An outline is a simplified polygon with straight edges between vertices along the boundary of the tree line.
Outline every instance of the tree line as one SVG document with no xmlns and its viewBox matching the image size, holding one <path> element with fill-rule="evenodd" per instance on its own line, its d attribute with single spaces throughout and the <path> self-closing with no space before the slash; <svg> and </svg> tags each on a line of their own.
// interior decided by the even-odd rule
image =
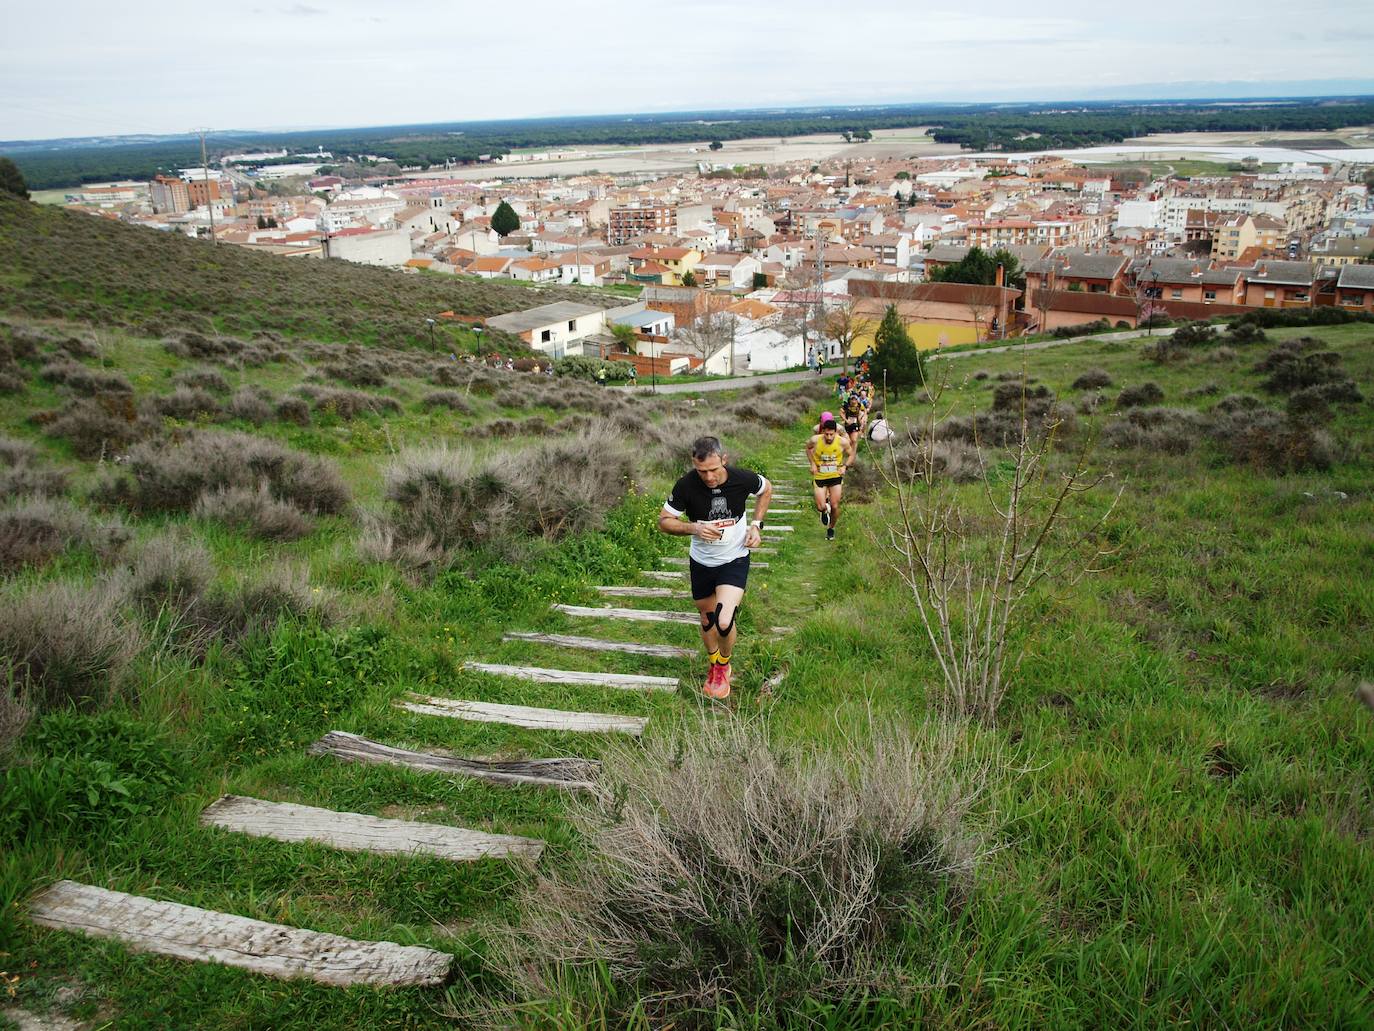
<svg viewBox="0 0 1374 1031">
<path fill-rule="evenodd" d="M 514 120 L 260 134 L 236 134 L 211 148 L 211 158 L 246 149 L 286 149 L 292 153 L 325 149 L 336 164 L 373 155 L 406 167 L 475 162 L 485 155 L 498 156 L 517 149 L 721 141 L 834 133 L 850 141 L 869 139 L 874 130 L 928 125 L 935 141 L 959 144 L 967 149 L 1015 151 L 1087 146 L 1155 132 L 1208 131 L 1319 131 L 1374 122 L 1374 97 L 1339 101 L 1294 101 L 1261 106 L 1215 106 L 1204 103 L 1154 104 L 1107 102 L 1049 109 L 1044 105 L 914 105 L 861 109 L 809 109 L 778 112 L 699 112 L 653 115 Z M 157 174 L 200 164 L 199 138 L 123 144 L 12 144 L 0 152 L 14 159 L 32 189 L 47 189 L 115 179 L 146 180 Z"/>
</svg>

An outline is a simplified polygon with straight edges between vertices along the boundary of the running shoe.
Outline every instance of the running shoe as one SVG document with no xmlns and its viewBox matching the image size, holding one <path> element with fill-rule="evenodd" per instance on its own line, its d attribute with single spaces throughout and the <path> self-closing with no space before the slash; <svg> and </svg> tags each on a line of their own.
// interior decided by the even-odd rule
<svg viewBox="0 0 1374 1031">
<path fill-rule="evenodd" d="M 729 686 L 728 679 L 722 679 L 722 672 L 726 667 L 713 662 L 707 676 L 703 689 L 703 694 L 709 698 L 718 700 L 727 697 L 729 692 Z"/>
<path fill-rule="evenodd" d="M 834 527 L 827 529 L 827 533 L 826 537 L 827 541 L 834 541 L 835 537 L 835 532 Z"/>
<path fill-rule="evenodd" d="M 831 507 L 831 503 L 827 500 L 820 514 L 820 518 L 822 525 L 828 527 L 830 523 Z"/>
<path fill-rule="evenodd" d="M 728 663 L 716 666 L 718 672 L 715 699 L 722 700 L 728 697 L 731 690 L 732 666 Z"/>
</svg>

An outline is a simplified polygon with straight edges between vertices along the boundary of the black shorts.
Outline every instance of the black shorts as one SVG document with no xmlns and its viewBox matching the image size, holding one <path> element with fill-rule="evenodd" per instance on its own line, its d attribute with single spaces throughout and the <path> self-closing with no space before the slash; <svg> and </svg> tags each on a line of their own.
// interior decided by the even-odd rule
<svg viewBox="0 0 1374 1031">
<path fill-rule="evenodd" d="M 857 420 L 855 421 L 846 421 L 844 425 L 846 433 L 853 434 L 859 432 L 860 424 Z"/>
<path fill-rule="evenodd" d="M 723 585 L 735 586 L 744 589 L 747 584 L 751 556 L 746 555 L 718 566 L 710 566 L 699 563 L 693 559 L 689 559 L 689 569 L 692 595 L 694 600 L 699 601 L 709 597 L 714 594 L 717 587 Z"/>
<path fill-rule="evenodd" d="M 813 480 L 815 487 L 820 488 L 824 488 L 841 485 L 843 481 L 843 475 L 838 475 L 821 478 L 817 478 Z"/>
</svg>

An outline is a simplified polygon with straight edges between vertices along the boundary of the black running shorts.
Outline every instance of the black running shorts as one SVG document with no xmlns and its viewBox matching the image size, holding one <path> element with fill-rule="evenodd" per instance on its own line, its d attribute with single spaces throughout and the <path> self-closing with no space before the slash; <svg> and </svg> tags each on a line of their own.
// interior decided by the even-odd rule
<svg viewBox="0 0 1374 1031">
<path fill-rule="evenodd" d="M 838 475 L 821 478 L 817 478 L 813 480 L 815 487 L 820 488 L 824 488 L 841 485 L 843 481 L 843 475 Z"/>
<path fill-rule="evenodd" d="M 699 601 L 710 597 L 720 585 L 736 586 L 742 589 L 746 587 L 750 564 L 750 556 L 746 555 L 718 566 L 707 566 L 689 558 L 689 567 L 692 595 L 694 600 Z"/>
</svg>

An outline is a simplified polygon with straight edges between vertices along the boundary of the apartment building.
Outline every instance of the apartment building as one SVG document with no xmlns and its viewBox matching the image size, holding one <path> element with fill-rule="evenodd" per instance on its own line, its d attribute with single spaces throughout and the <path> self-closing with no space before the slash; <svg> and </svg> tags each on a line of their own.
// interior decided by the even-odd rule
<svg viewBox="0 0 1374 1031">
<path fill-rule="evenodd" d="M 650 235 L 677 236 L 676 210 L 674 206 L 663 204 L 635 205 L 613 208 L 609 210 L 607 231 L 608 243 L 612 246 L 620 246 Z"/>
</svg>

